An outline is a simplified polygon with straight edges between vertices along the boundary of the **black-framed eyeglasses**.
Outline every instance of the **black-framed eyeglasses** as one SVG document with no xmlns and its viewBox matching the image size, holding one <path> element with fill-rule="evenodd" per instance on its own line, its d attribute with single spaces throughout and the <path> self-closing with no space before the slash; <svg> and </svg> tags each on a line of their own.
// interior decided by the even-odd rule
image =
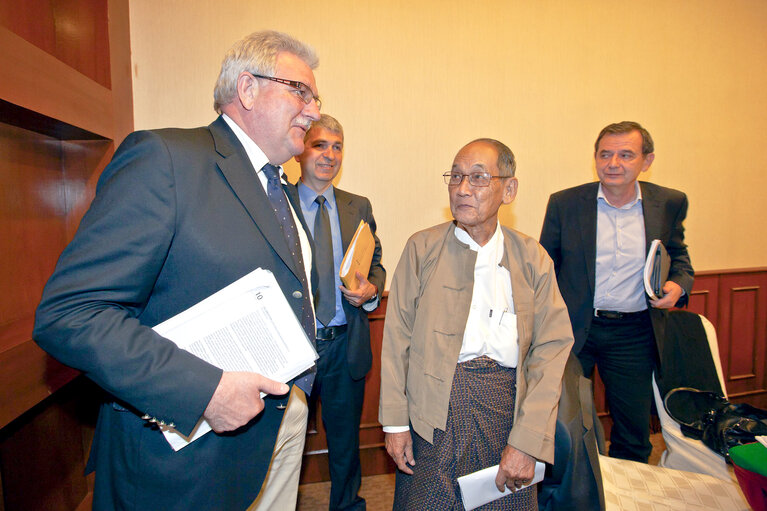
<svg viewBox="0 0 767 511">
<path fill-rule="evenodd" d="M 476 172 L 468 174 L 464 174 L 454 171 L 443 173 L 444 182 L 450 186 L 458 186 L 463 182 L 464 178 L 468 178 L 469 184 L 475 187 L 488 187 L 493 179 L 503 179 L 512 176 L 494 176 L 486 172 Z"/>
<path fill-rule="evenodd" d="M 251 73 L 254 77 L 268 80 L 287 85 L 295 89 L 301 99 L 307 104 L 314 100 L 319 110 L 321 107 L 321 99 L 313 94 L 310 88 L 304 83 L 297 81 L 274 77 L 267 76 Z"/>
</svg>

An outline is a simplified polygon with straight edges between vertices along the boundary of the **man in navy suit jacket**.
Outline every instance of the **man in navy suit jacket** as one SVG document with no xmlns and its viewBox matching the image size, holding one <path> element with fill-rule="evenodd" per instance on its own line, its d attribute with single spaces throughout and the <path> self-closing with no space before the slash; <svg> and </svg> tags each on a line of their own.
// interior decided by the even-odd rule
<svg viewBox="0 0 767 511">
<path fill-rule="evenodd" d="M 342 165 L 344 136 L 341 124 L 329 115 L 323 114 L 306 135 L 304 152 L 295 158 L 301 165 L 301 181 L 297 184 L 303 214 L 313 236 L 315 246 L 314 271 L 329 273 L 329 283 L 333 286 L 329 299 L 327 319 L 320 312 L 323 297 L 321 293 L 315 303 L 317 310 L 317 350 L 320 356 L 317 365 L 316 395 L 321 401 L 322 420 L 327 434 L 328 456 L 331 485 L 329 510 L 364 510 L 367 504 L 358 494 L 361 481 L 361 469 L 359 455 L 359 432 L 366 376 L 372 365 L 369 324 L 367 314 L 378 306 L 386 275 L 381 259 L 382 253 L 370 202 L 367 198 L 338 189 L 332 183 Z M 368 223 L 375 241 L 375 248 L 369 272 L 365 275 L 360 274 L 353 277 L 357 282 L 357 289 L 351 290 L 341 284 L 339 271 L 342 259 L 352 240 L 361 219 Z M 321 195 L 324 199 L 331 235 L 332 262 L 328 268 L 317 268 L 322 241 L 317 238 L 316 220 L 320 210 L 317 200 Z"/>
<path fill-rule="evenodd" d="M 599 181 L 557 192 L 550 197 L 543 225 L 540 241 L 554 261 L 560 290 L 567 305 L 575 337 L 573 351 L 582 363 L 585 375 L 591 377 L 595 364 L 605 385 L 607 400 L 613 421 L 610 456 L 646 462 L 652 448 L 649 439 L 649 419 L 651 403 L 651 380 L 663 342 L 666 309 L 686 304 L 693 282 L 693 271 L 685 243 L 683 223 L 688 207 L 687 197 L 682 192 L 637 180 L 639 174 L 649 168 L 655 156 L 653 142 L 649 133 L 636 122 L 625 121 L 604 127 L 595 144 L 595 161 Z M 650 301 L 643 288 L 643 267 L 650 244 L 655 239 L 661 239 L 671 258 L 670 274 L 663 287 L 664 297 Z"/>
<path fill-rule="evenodd" d="M 309 317 L 308 337 L 314 336 L 310 297 L 311 246 L 300 219 L 295 188 L 272 179 L 272 196 L 290 200 L 299 246 L 290 246 L 266 192 L 268 172 L 303 150 L 303 136 L 320 114 L 313 71 L 319 61 L 311 48 L 285 34 L 268 31 L 255 33 L 236 43 L 225 56 L 215 91 L 215 108 L 221 116 L 208 127 L 135 132 L 124 140 L 100 178 L 94 200 L 46 286 L 36 316 L 34 338 L 51 356 L 82 371 L 108 393 L 100 412 L 87 470 L 96 470 L 93 509 L 230 510 L 280 508 L 295 503 L 300 462 L 307 417 L 304 392 L 254 373 L 224 372 L 176 346 L 152 330 L 153 326 L 184 310 L 258 267 L 272 271 L 298 319 Z M 157 425 L 170 425 L 186 436 L 203 416 L 215 430 L 174 453 Z M 271 502 L 275 493 L 286 500 Z"/>
</svg>

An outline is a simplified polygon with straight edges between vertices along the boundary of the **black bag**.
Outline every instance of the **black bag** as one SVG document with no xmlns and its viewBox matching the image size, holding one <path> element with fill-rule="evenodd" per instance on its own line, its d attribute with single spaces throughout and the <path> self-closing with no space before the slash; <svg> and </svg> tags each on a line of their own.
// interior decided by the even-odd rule
<svg viewBox="0 0 767 511">
<path fill-rule="evenodd" d="M 728 452 L 730 447 L 756 441 L 754 436 L 767 435 L 767 410 L 760 409 L 747 404 L 733 404 L 717 393 L 682 387 L 671 390 L 664 399 L 664 406 L 670 417 L 680 424 L 680 428 L 685 436 L 701 440 L 710 448 L 724 457 L 727 463 L 731 463 Z"/>
</svg>

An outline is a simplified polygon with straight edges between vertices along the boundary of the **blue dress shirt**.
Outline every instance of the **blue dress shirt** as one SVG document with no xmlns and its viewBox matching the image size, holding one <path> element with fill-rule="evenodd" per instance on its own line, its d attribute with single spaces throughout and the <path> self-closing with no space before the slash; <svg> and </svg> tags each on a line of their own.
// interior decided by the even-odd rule
<svg viewBox="0 0 767 511">
<path fill-rule="evenodd" d="M 339 272 L 344 253 L 337 205 L 334 192 L 334 188 L 332 185 L 322 194 L 325 198 L 330 222 L 332 241 L 335 283 L 335 315 L 327 326 L 337 326 L 346 324 L 346 319 L 341 302 L 342 298 L 339 288 L 341 284 Z M 312 236 L 314 236 L 314 225 L 319 206 L 315 201 L 318 194 L 300 181 L 297 186 L 299 195 L 301 209 Z M 326 326 L 317 320 L 317 329 Z"/>
</svg>

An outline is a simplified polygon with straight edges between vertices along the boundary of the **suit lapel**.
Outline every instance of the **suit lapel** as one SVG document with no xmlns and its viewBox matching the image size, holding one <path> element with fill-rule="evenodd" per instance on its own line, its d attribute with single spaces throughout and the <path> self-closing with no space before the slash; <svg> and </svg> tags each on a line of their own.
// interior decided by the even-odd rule
<svg viewBox="0 0 767 511">
<path fill-rule="evenodd" d="M 581 194 L 579 199 L 581 203 L 576 208 L 581 236 L 581 245 L 583 249 L 591 295 L 594 295 L 595 280 L 597 221 L 597 199 L 598 183 L 595 183 L 596 186 L 585 188 Z"/>
<path fill-rule="evenodd" d="M 344 254 L 350 244 L 359 224 L 359 220 L 355 214 L 355 210 L 352 206 L 352 200 L 351 196 L 342 190 L 334 188 L 339 219 L 343 249 Z"/>
<path fill-rule="evenodd" d="M 642 195 L 642 203 L 645 232 L 645 243 L 646 241 L 645 254 L 649 251 L 650 243 L 655 239 L 660 239 L 665 242 L 662 237 L 660 217 L 661 213 L 661 202 L 651 188 L 647 187 L 645 182 L 639 182 Z"/>
<path fill-rule="evenodd" d="M 216 150 L 221 157 L 216 164 L 239 200 L 270 245 L 291 271 L 300 278 L 297 264 L 292 256 L 266 193 L 252 165 L 239 141 L 221 116 L 209 126 Z"/>
</svg>

